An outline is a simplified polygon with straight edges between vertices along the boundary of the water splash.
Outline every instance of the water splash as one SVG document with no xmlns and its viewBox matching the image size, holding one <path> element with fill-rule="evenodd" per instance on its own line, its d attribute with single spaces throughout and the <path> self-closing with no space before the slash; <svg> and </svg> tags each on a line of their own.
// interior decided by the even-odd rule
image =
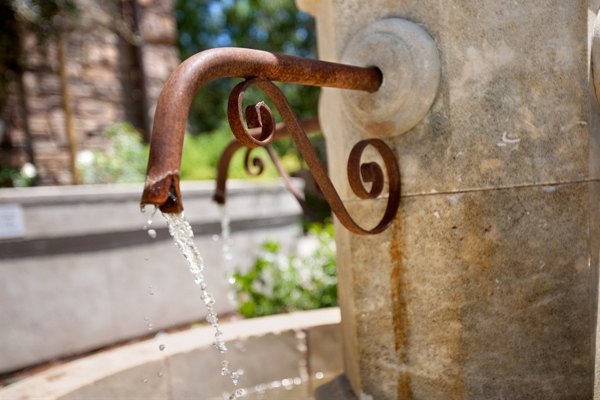
<svg viewBox="0 0 600 400">
<path fill-rule="evenodd" d="M 185 219 L 183 213 L 179 214 L 164 213 L 163 215 L 167 222 L 170 234 L 188 262 L 188 267 L 194 278 L 194 282 L 200 287 L 202 300 L 204 303 L 208 312 L 206 319 L 215 330 L 213 346 L 222 354 L 227 351 L 222 331 L 220 330 L 217 314 L 215 310 L 215 299 L 208 290 L 204 274 L 205 264 L 193 240 L 194 235 L 190 225 Z M 221 372 L 222 376 L 227 376 L 236 387 L 243 370 L 230 370 L 228 361 L 223 361 Z M 232 400 L 242 397 L 246 392 L 242 389 L 236 389 L 227 399 Z"/>
</svg>

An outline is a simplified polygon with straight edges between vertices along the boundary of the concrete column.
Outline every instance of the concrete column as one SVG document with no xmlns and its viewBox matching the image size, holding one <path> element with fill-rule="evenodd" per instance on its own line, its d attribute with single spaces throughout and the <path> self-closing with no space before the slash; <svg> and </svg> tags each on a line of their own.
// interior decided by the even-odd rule
<svg viewBox="0 0 600 400">
<path fill-rule="evenodd" d="M 359 31 L 378 20 L 394 16 L 418 23 L 435 39 L 441 59 L 441 81 L 434 104 L 424 119 L 409 131 L 385 139 L 397 155 L 402 176 L 402 205 L 392 228 L 382 234 L 368 237 L 353 235 L 337 226 L 339 291 L 342 320 L 345 374 L 355 395 L 362 399 L 589 399 L 593 398 L 599 237 L 600 157 L 597 104 L 590 79 L 590 34 L 599 1 L 495 0 L 466 1 L 393 0 L 304 0 L 300 5 L 316 16 L 321 60 L 340 61 L 348 43 Z M 386 200 L 360 201 L 349 190 L 344 170 L 349 150 L 356 141 L 379 133 L 377 123 L 367 132 L 345 116 L 343 92 L 324 89 L 319 110 L 327 139 L 332 177 L 352 214 L 365 225 L 376 219 Z M 339 398 L 349 398 L 340 389 Z"/>
</svg>

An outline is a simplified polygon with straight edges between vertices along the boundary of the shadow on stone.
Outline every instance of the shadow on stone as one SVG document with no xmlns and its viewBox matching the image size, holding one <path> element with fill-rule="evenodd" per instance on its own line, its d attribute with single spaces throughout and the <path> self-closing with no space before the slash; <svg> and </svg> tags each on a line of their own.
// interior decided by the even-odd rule
<svg viewBox="0 0 600 400">
<path fill-rule="evenodd" d="M 339 374 L 336 378 L 329 382 L 319 387 L 315 391 L 315 396 L 316 400 L 357 400 L 357 398 L 354 394 L 346 377 L 345 374 Z"/>
</svg>

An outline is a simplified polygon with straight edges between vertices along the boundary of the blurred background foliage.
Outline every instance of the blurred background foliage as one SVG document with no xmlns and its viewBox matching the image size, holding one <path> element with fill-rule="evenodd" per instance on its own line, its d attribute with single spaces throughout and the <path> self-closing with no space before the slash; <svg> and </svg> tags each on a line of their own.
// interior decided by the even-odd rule
<svg viewBox="0 0 600 400">
<path fill-rule="evenodd" d="M 316 58 L 316 36 L 314 19 L 308 14 L 298 10 L 294 0 L 176 0 L 176 17 L 178 28 L 178 42 L 181 58 L 185 59 L 203 50 L 221 47 L 241 47 L 312 58 Z M 229 94 L 240 79 L 220 79 L 209 83 L 198 93 L 190 109 L 189 128 L 193 135 L 205 132 L 228 132 L 221 129 L 226 117 L 226 107 Z M 302 118 L 315 117 L 317 110 L 319 88 L 301 85 L 278 84 L 298 117 Z M 271 144 L 282 158 L 289 160 L 293 158 L 301 159 L 290 138 L 284 138 Z M 268 100 L 257 91 L 249 91 L 247 98 L 251 101 Z M 324 153 L 324 147 L 321 142 L 317 142 L 321 146 L 320 153 Z M 271 106 L 277 119 L 277 111 Z M 233 174 L 232 177 L 245 177 Z M 300 164 L 300 161 L 291 164 Z"/>
<path fill-rule="evenodd" d="M 108 144 L 104 149 L 82 151 L 78 154 L 77 165 L 81 175 L 82 183 L 88 184 L 109 183 L 119 183 L 142 182 L 145 176 L 149 147 L 143 143 L 141 136 L 131 123 L 121 122 L 113 125 L 104 130 L 103 134 L 107 139 Z"/>
<path fill-rule="evenodd" d="M 76 21 L 78 17 L 78 10 L 74 0 L 0 0 L 0 24 L 2 31 L 0 38 L 0 110 L 7 98 L 7 88 L 9 83 L 15 79 L 15 75 L 21 74 L 23 69 L 22 50 L 19 22 L 23 23 L 27 29 L 35 34 L 42 49 L 44 44 L 57 35 L 69 25 L 69 21 Z"/>
<path fill-rule="evenodd" d="M 311 224 L 307 235 L 301 239 L 296 254 L 290 255 L 283 252 L 279 243 L 274 241 L 268 241 L 263 244 L 252 268 L 245 272 L 239 271 L 234 274 L 234 285 L 237 295 L 239 313 L 246 317 L 256 317 L 280 313 L 337 306 L 337 285 L 335 247 L 332 223 L 326 224 Z"/>
<path fill-rule="evenodd" d="M 313 17 L 298 10 L 293 0 L 174 0 L 178 36 L 178 46 L 182 60 L 201 51 L 216 47 L 231 46 L 251 48 L 312 58 L 316 58 L 316 37 Z M 34 33 L 42 51 L 48 40 L 53 40 L 76 25 L 82 23 L 76 0 L 0 0 L 0 20 L 4 30 L 0 38 L 0 110 L 8 99 L 7 88 L 10 81 L 19 81 L 23 71 L 23 60 L 20 30 L 24 27 Z M 219 155 L 232 136 L 226 121 L 226 103 L 232 88 L 240 80 L 232 79 L 220 79 L 212 82 L 202 89 L 196 97 L 189 112 L 189 128 L 182 161 L 182 179 L 213 179 Z M 133 155 L 146 157 L 147 151 L 133 138 L 137 133 L 124 123 L 119 123 L 106 129 L 105 136 L 115 142 L 115 150 L 84 151 L 77 163 L 84 183 L 109 183 L 143 179 L 143 173 L 133 173 L 139 162 L 128 163 Z M 300 85 L 280 84 L 281 88 L 299 118 L 316 116 L 319 89 Z M 272 143 L 289 173 L 302 168 L 301 159 L 290 139 L 286 138 Z M 15 186 L 35 184 L 35 178 L 24 177 L 19 168 L 2 168 L 1 186 Z M 243 150 L 233 160 L 230 176 L 234 178 L 247 178 L 242 162 Z M 324 144 L 321 137 L 314 140 L 318 153 L 324 158 Z M 249 101 L 265 100 L 257 89 L 248 94 Z M 269 161 L 263 177 L 277 177 L 274 169 Z M 119 136 L 132 147 L 130 151 L 123 148 Z"/>
<path fill-rule="evenodd" d="M 206 49 L 227 46 L 245 47 L 306 57 L 315 57 L 316 41 L 313 18 L 298 10 L 293 0 L 175 0 L 175 10 L 178 32 L 178 44 L 182 60 Z M 229 94 L 239 79 L 220 79 L 209 83 L 196 96 L 189 113 L 189 131 L 186 135 L 182 158 L 181 175 L 182 180 L 215 179 L 218 160 L 224 148 L 233 138 L 226 118 L 226 106 Z M 118 165 L 126 166 L 130 155 L 119 150 L 111 153 L 111 159 L 104 159 L 97 151 L 94 155 L 96 161 L 89 163 L 89 154 L 84 154 L 83 162 L 78 162 L 85 182 L 107 183 L 123 181 L 123 176 L 134 177 L 128 171 L 118 172 L 114 167 Z M 319 89 L 300 85 L 279 85 L 299 118 L 316 116 Z M 286 170 L 290 173 L 301 169 L 303 165 L 298 153 L 288 137 L 272 143 L 279 155 Z M 244 179 L 249 177 L 244 168 L 244 150 L 239 150 L 232 160 L 229 173 L 230 178 Z M 265 161 L 265 171 L 258 178 L 277 178 L 278 174 L 263 149 L 255 149 L 252 155 L 261 156 Z M 322 137 L 316 137 L 314 141 L 318 154 L 324 158 L 324 143 Z M 250 90 L 248 94 L 249 101 L 265 100 L 257 90 Z M 124 130 L 122 125 L 117 130 L 127 137 L 128 129 Z M 143 172 L 137 179 L 143 179 Z M 145 153 L 138 149 L 139 154 Z"/>
<path fill-rule="evenodd" d="M 23 28 L 34 34 L 37 40 L 37 49 L 41 54 L 45 53 L 47 42 L 56 40 L 66 28 L 78 20 L 78 10 L 74 0 L 0 0 L 0 24 L 2 31 L 0 35 L 0 111 L 4 109 L 9 98 L 9 87 L 14 81 L 22 85 L 24 69 L 24 53 L 22 41 L 22 32 Z M 31 186 L 36 183 L 37 173 L 33 160 L 33 151 L 30 144 L 26 149 L 28 161 L 20 167 L 8 165 L 0 165 L 0 187 L 14 187 Z M 8 136 L 4 134 L 4 126 L 0 126 L 0 148 L 11 148 L 11 143 Z"/>
<path fill-rule="evenodd" d="M 211 132 L 199 135 L 186 134 L 184 142 L 180 175 L 183 180 L 200 180 L 216 178 L 216 171 L 219 159 L 224 149 L 233 139 L 228 123 L 223 121 L 217 129 Z M 255 178 L 247 173 L 244 166 L 245 149 L 241 149 L 236 152 L 231 160 L 228 175 L 229 179 L 242 179 Z M 264 162 L 265 170 L 256 179 L 272 179 L 280 177 L 264 148 L 257 148 L 251 151 L 251 158 L 260 157 Z M 285 170 L 289 172 L 297 171 L 303 167 L 300 159 L 294 154 L 289 152 L 282 155 L 280 159 Z"/>
<path fill-rule="evenodd" d="M 78 153 L 77 166 L 81 174 L 82 183 L 91 184 L 123 183 L 142 182 L 145 177 L 149 146 L 144 143 L 138 131 L 130 123 L 123 122 L 112 125 L 103 131 L 103 135 L 108 139 L 105 148 L 93 150 L 85 150 Z M 217 130 L 200 135 L 185 134 L 180 171 L 180 177 L 184 180 L 208 180 L 215 179 L 218 162 L 223 151 L 233 138 L 228 124 L 224 122 Z M 258 157 L 263 159 L 265 167 L 263 173 L 258 176 L 252 176 L 247 173 L 244 165 L 245 149 L 238 150 L 231 160 L 228 175 L 229 179 L 274 179 L 280 177 L 264 148 L 257 148 L 252 151 L 251 158 Z M 8 179 L 14 179 L 14 186 L 27 186 L 29 181 L 20 170 L 4 169 L 0 173 L 0 181 Z M 300 159 L 293 154 L 288 153 L 283 155 L 280 160 L 287 172 L 300 170 L 302 166 Z"/>
<path fill-rule="evenodd" d="M 194 54 L 210 48 L 231 46 L 250 48 L 305 57 L 316 58 L 316 41 L 314 19 L 307 14 L 298 10 L 293 0 L 176 0 L 176 18 L 179 32 L 178 41 L 181 58 L 185 59 Z M 195 132 L 211 131 L 217 128 L 225 118 L 226 102 L 230 92 L 237 80 L 223 79 L 209 83 L 194 100 L 190 114 L 190 131 Z M 319 90 L 317 88 L 294 85 L 282 85 L 283 92 L 299 117 L 315 116 Z"/>
</svg>

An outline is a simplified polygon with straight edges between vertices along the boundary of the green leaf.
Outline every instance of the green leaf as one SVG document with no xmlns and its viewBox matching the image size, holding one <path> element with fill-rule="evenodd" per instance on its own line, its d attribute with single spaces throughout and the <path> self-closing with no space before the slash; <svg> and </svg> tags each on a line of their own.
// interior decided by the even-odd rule
<svg viewBox="0 0 600 400">
<path fill-rule="evenodd" d="M 259 316 L 292 311 L 335 306 L 337 302 L 337 280 L 335 268 L 335 248 L 333 240 L 333 231 L 329 226 L 311 225 L 310 234 L 317 240 L 318 245 L 314 252 L 304 257 L 283 254 L 281 245 L 274 241 L 266 241 L 261 245 L 259 254 L 255 260 L 253 267 L 245 272 L 237 271 L 234 275 L 236 292 L 240 303 L 239 312 L 246 317 Z"/>
</svg>

